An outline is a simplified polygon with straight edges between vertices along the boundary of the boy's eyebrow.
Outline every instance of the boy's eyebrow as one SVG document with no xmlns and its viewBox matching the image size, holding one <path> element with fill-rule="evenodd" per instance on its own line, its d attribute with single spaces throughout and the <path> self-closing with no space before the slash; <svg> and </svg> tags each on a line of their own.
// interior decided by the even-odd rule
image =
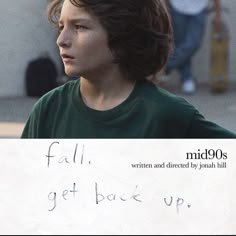
<svg viewBox="0 0 236 236">
<path fill-rule="evenodd" d="M 92 21 L 90 19 L 84 18 L 70 18 L 72 19 L 68 19 L 66 20 L 70 23 L 89 23 Z M 59 19 L 58 23 L 61 24 L 63 23 L 63 20 L 61 19 Z"/>
</svg>

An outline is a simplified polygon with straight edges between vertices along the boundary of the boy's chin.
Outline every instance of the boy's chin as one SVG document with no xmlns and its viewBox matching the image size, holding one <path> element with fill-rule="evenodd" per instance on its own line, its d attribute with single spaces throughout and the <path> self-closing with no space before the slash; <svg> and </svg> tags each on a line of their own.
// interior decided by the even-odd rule
<svg viewBox="0 0 236 236">
<path fill-rule="evenodd" d="M 65 74 L 69 77 L 79 77 L 81 76 L 76 73 L 65 71 Z"/>
</svg>

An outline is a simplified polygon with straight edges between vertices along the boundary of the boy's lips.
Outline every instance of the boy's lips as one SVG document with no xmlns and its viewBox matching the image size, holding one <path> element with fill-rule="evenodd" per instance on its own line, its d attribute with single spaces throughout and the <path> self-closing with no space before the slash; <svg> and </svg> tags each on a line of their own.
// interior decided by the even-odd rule
<svg viewBox="0 0 236 236">
<path fill-rule="evenodd" d="M 61 57 L 64 59 L 74 59 L 74 57 L 70 55 L 66 54 L 61 54 Z"/>
<path fill-rule="evenodd" d="M 64 63 L 68 64 L 69 62 L 69 64 L 72 63 L 73 63 L 74 59 L 74 57 L 70 55 L 66 54 L 61 54 L 62 59 Z"/>
</svg>

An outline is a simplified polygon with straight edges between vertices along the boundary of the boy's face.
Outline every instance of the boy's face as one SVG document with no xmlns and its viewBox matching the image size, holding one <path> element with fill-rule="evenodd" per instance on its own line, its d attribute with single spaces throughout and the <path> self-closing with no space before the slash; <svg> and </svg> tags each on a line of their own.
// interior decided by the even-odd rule
<svg viewBox="0 0 236 236">
<path fill-rule="evenodd" d="M 79 8 L 73 5 L 69 0 L 65 0 L 62 8 L 61 15 L 59 23 L 59 30 L 60 34 L 57 40 L 57 44 L 59 48 L 65 68 L 65 71 L 68 76 L 84 76 L 82 77 L 91 76 L 98 74 L 103 73 L 115 66 L 113 62 L 113 57 L 111 52 L 108 46 L 107 39 L 107 34 L 97 18 L 85 11 L 84 8 Z"/>
</svg>

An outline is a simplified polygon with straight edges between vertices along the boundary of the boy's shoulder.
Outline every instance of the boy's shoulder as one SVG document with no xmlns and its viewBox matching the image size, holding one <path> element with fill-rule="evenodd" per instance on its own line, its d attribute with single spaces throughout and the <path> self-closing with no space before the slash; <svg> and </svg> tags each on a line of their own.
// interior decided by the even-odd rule
<svg viewBox="0 0 236 236">
<path fill-rule="evenodd" d="M 181 108 L 183 109 L 188 108 L 194 109 L 194 107 L 184 98 L 180 96 L 170 92 L 165 89 L 160 87 L 157 85 L 152 83 L 148 83 L 147 86 L 148 87 L 149 87 L 145 93 L 145 98 L 158 106 L 166 107 L 168 109 L 172 108 L 173 110 Z"/>
<path fill-rule="evenodd" d="M 194 118 L 196 114 L 200 114 L 196 107 L 193 105 L 185 98 L 179 95 L 174 94 L 164 89 L 157 86 L 155 86 L 155 96 L 153 93 L 152 97 L 153 103 L 153 107 L 155 107 L 155 110 L 158 117 L 159 117 L 160 113 L 161 113 L 162 118 L 169 121 L 177 122 L 183 124 L 187 126 L 191 123 Z"/>
<path fill-rule="evenodd" d="M 78 86 L 79 81 L 72 80 L 74 81 L 69 81 L 64 84 L 57 87 L 48 92 L 41 97 L 39 99 L 35 104 L 34 107 L 35 109 L 45 107 L 43 108 L 49 107 L 52 105 L 65 103 L 69 102 L 67 101 L 72 98 L 75 88 L 76 87 Z"/>
</svg>

